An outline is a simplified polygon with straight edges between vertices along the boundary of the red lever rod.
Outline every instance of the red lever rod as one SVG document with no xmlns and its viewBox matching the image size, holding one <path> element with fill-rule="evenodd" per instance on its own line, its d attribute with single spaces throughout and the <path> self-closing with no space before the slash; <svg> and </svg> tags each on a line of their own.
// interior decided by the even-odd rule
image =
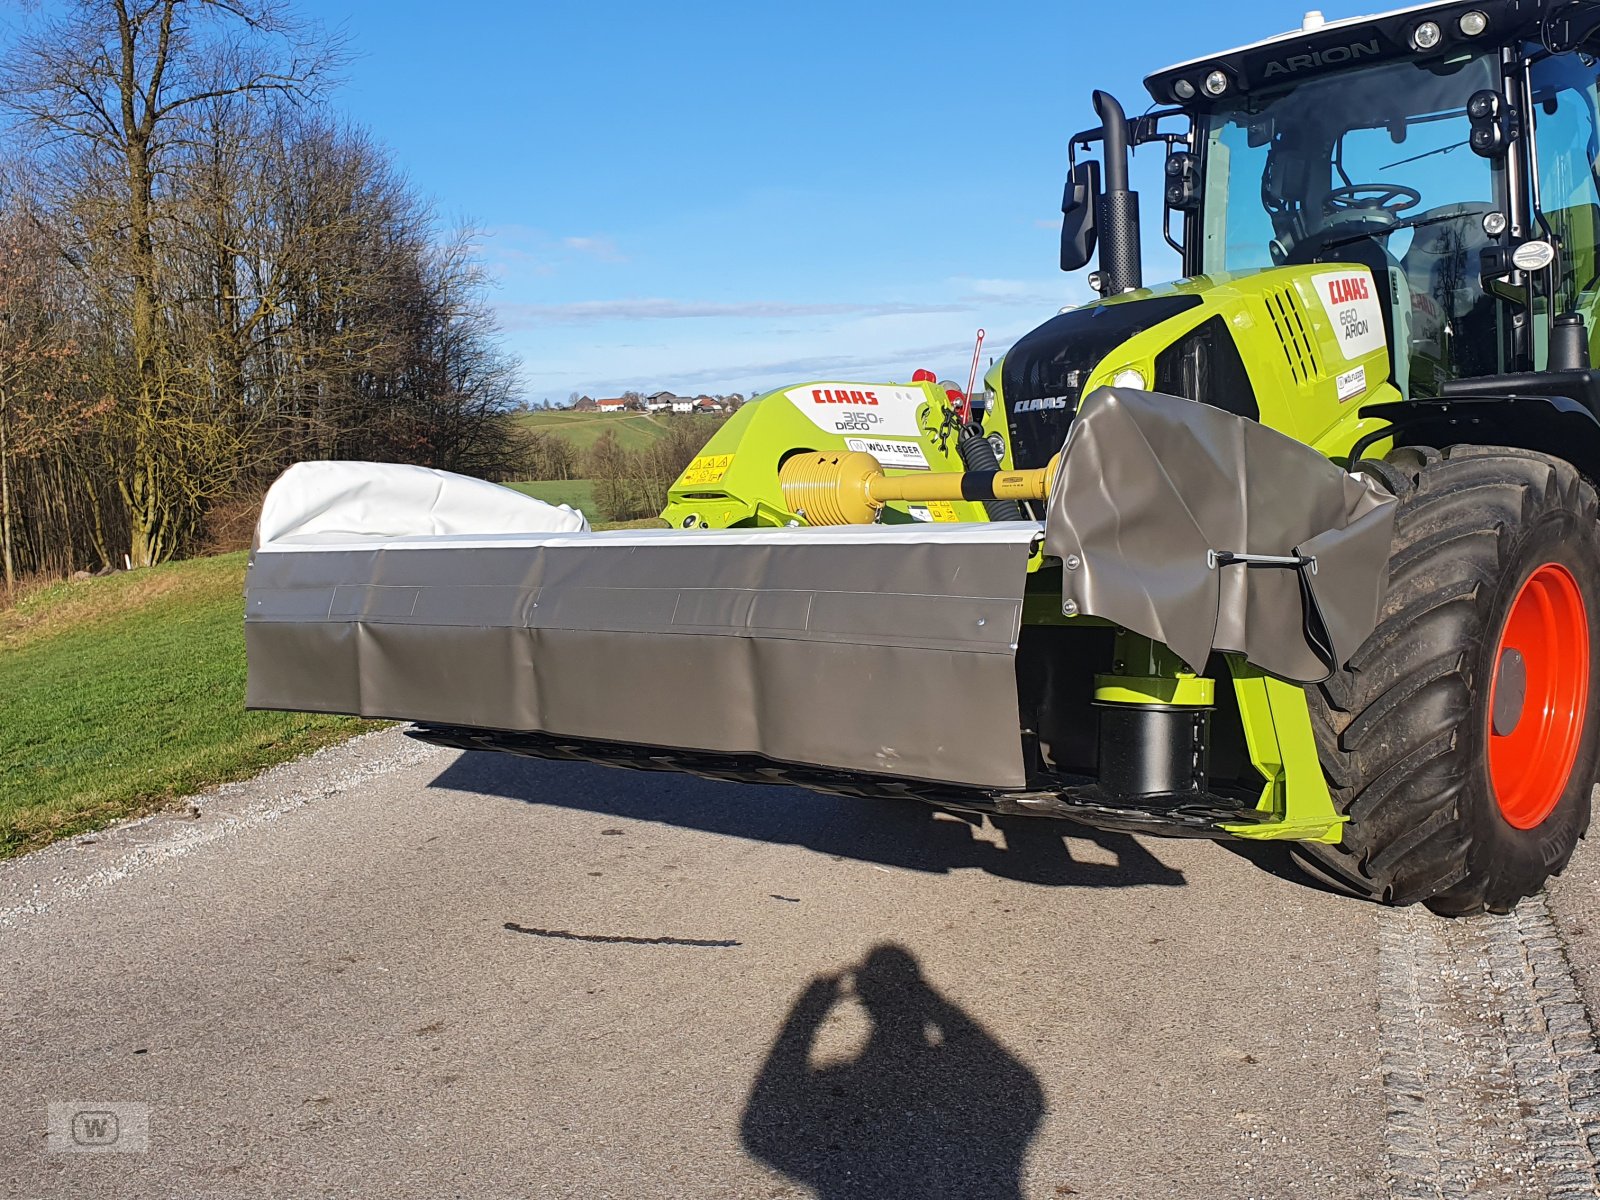
<svg viewBox="0 0 1600 1200">
<path fill-rule="evenodd" d="M 960 420 L 963 425 L 970 421 L 973 394 L 977 378 L 982 347 L 986 334 L 983 328 L 977 330 L 975 347 L 970 370 L 967 388 L 959 410 Z"/>
</svg>

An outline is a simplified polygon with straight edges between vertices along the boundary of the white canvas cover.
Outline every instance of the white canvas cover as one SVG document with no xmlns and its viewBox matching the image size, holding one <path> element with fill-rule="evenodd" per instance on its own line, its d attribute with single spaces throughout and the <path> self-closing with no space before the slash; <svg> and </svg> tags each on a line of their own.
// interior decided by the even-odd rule
<svg viewBox="0 0 1600 1200">
<path fill-rule="evenodd" d="M 487 534 L 582 533 L 590 528 L 584 514 L 566 505 L 552 505 L 498 485 L 442 470 L 407 465 L 348 461 L 312 461 L 296 464 L 284 472 L 269 489 L 258 524 L 257 545 L 264 548 L 276 544 L 325 545 L 382 538 Z"/>
</svg>

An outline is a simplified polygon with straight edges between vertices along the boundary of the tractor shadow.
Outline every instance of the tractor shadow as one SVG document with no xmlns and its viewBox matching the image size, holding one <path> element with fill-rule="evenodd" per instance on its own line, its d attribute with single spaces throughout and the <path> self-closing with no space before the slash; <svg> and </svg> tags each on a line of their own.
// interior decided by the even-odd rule
<svg viewBox="0 0 1600 1200">
<path fill-rule="evenodd" d="M 1346 889 L 1338 887 L 1312 873 L 1297 862 L 1290 843 L 1267 841 L 1253 842 L 1245 840 L 1232 841 L 1223 839 L 1217 843 L 1224 850 L 1248 862 L 1264 873 L 1311 891 L 1348 898 L 1355 894 Z"/>
<path fill-rule="evenodd" d="M 914 955 L 899 945 L 879 944 L 848 972 L 817 975 L 799 994 L 754 1080 L 739 1124 L 742 1143 L 751 1156 L 812 1190 L 819 1200 L 924 1200 L 928 1197 L 962 1197 L 974 1200 L 1020 1200 L 1022 1172 L 1028 1148 L 1046 1113 L 1046 1095 L 1038 1077 L 981 1024 L 927 982 Z M 842 1022 L 851 1006 L 859 1006 L 867 1034 L 848 1054 L 824 1057 Z"/>
<path fill-rule="evenodd" d="M 464 752 L 431 782 L 432 787 L 661 824 L 754 841 L 801 846 L 817 853 L 931 873 L 976 869 L 1010 880 L 1048 887 L 1183 886 L 1184 873 L 1163 864 L 1150 850 L 1130 836 L 1042 818 L 983 818 L 941 812 L 914 800 L 879 800 L 829 795 L 794 787 L 718 782 L 675 773 L 636 772 L 591 764 L 534 759 L 484 752 Z M 1073 856 L 1074 844 L 1097 847 L 1089 859 Z"/>
</svg>

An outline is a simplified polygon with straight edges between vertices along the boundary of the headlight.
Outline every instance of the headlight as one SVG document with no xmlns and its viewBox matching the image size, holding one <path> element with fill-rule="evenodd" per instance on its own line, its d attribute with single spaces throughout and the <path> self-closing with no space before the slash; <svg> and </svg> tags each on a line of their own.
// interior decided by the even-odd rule
<svg viewBox="0 0 1600 1200">
<path fill-rule="evenodd" d="M 1145 375 L 1137 368 L 1125 368 L 1117 373 L 1113 379 L 1113 386 L 1123 388 L 1142 391 L 1147 390 L 1148 384 Z"/>
<path fill-rule="evenodd" d="M 1442 32 L 1439 25 L 1432 21 L 1426 21 L 1415 28 L 1412 37 L 1412 43 L 1415 49 L 1424 51 L 1433 49 L 1439 45 L 1442 37 Z"/>
<path fill-rule="evenodd" d="M 1228 77 L 1223 71 L 1217 70 L 1208 74 L 1204 82 L 1204 89 L 1210 95 L 1215 97 L 1223 95 L 1228 86 Z"/>
<path fill-rule="evenodd" d="M 1196 91 L 1194 84 L 1186 79 L 1180 79 L 1174 85 L 1173 90 L 1176 97 L 1180 100 L 1188 100 L 1194 98 Z"/>
<path fill-rule="evenodd" d="M 1488 25 L 1488 18 L 1486 14 L 1480 11 L 1474 10 L 1466 13 L 1459 19 L 1458 28 L 1463 35 L 1470 37 L 1476 37 L 1484 33 Z"/>
</svg>

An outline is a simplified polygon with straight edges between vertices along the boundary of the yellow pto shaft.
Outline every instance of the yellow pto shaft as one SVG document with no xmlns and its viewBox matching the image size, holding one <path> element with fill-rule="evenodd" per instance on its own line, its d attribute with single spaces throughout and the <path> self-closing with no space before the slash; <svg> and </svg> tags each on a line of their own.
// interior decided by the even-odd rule
<svg viewBox="0 0 1600 1200">
<path fill-rule="evenodd" d="M 887 502 L 981 501 L 990 499 L 1039 500 L 1046 498 L 1056 465 L 1055 458 L 1044 468 L 1022 471 L 925 473 L 888 477 L 877 459 L 867 452 L 807 453 L 794 454 L 780 466 L 780 483 L 787 507 L 814 526 L 870 524 Z"/>
</svg>

